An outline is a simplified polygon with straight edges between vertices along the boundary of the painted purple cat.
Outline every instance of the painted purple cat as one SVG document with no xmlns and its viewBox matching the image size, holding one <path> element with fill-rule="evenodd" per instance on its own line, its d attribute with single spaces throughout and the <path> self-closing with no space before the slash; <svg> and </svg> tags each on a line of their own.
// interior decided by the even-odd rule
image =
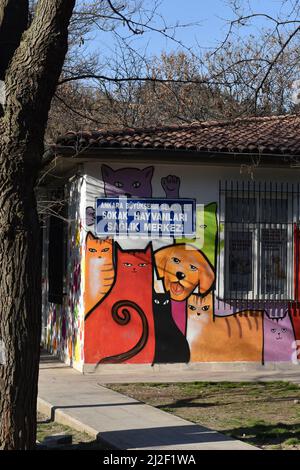
<svg viewBox="0 0 300 470">
<path fill-rule="evenodd" d="M 288 312 L 286 312 L 285 316 L 278 319 L 269 317 L 265 312 L 264 319 L 264 362 L 271 361 L 291 361 L 294 349 L 293 348 L 293 343 L 295 339 L 293 328 Z"/>
<path fill-rule="evenodd" d="M 102 166 L 102 176 L 104 184 L 105 195 L 111 197 L 116 197 L 122 195 L 129 197 L 152 197 L 152 184 L 151 184 L 154 168 L 153 166 L 142 169 L 134 168 L 123 168 L 115 170 L 104 164 Z"/>
</svg>

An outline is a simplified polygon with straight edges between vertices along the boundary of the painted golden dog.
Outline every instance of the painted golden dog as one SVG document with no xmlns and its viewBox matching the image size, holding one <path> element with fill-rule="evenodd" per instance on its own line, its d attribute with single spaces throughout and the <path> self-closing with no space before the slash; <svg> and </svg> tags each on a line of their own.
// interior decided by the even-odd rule
<svg viewBox="0 0 300 470">
<path fill-rule="evenodd" d="M 198 287 L 200 295 L 203 295 L 211 289 L 215 280 L 215 276 L 213 268 L 209 261 L 203 253 L 193 245 L 182 243 L 161 248 L 155 252 L 155 259 L 158 276 L 163 282 L 165 291 L 170 292 L 171 300 L 182 301 L 187 299 L 192 292 Z"/>
</svg>

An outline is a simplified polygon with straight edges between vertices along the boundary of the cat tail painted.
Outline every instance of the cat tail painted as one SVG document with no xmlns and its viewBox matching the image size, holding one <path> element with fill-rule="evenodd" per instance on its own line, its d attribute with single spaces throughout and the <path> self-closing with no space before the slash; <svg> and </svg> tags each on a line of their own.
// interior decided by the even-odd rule
<svg viewBox="0 0 300 470">
<path fill-rule="evenodd" d="M 147 319 L 145 314 L 141 308 L 134 302 L 127 300 L 122 300 L 117 302 L 113 305 L 111 313 L 114 321 L 118 324 L 124 326 L 128 324 L 131 319 L 131 315 L 127 307 L 133 308 L 138 314 L 141 319 L 142 323 L 142 332 L 141 336 L 139 340 L 134 347 L 127 351 L 123 353 L 103 358 L 97 363 L 96 368 L 101 364 L 121 363 L 131 358 L 137 354 L 143 349 L 147 342 L 149 334 L 149 328 Z"/>
</svg>

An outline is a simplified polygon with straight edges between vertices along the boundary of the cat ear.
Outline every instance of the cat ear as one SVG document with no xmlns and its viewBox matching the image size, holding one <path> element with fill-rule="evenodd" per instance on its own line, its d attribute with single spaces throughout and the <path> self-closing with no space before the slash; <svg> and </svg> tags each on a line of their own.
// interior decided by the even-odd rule
<svg viewBox="0 0 300 470">
<path fill-rule="evenodd" d="M 96 240 L 97 238 L 93 233 L 89 231 L 87 234 L 86 238 L 87 242 L 89 240 Z"/>
<path fill-rule="evenodd" d="M 112 168 L 105 164 L 102 164 L 101 168 L 102 174 L 103 181 L 104 180 L 109 180 L 113 175 L 115 171 Z"/>
<path fill-rule="evenodd" d="M 142 170 L 143 176 L 147 179 L 151 181 L 153 175 L 154 169 L 154 167 L 152 166 L 148 167 L 147 167 Z"/>
<path fill-rule="evenodd" d="M 114 241 L 114 245 L 116 252 L 119 251 L 123 252 L 124 251 L 120 245 L 117 241 Z"/>
<path fill-rule="evenodd" d="M 149 242 L 145 249 L 145 253 L 148 254 L 152 254 L 152 242 Z"/>
</svg>

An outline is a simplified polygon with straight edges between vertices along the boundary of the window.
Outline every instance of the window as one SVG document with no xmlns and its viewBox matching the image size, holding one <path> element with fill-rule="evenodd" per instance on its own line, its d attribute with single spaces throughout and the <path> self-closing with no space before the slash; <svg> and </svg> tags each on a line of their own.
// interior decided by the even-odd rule
<svg viewBox="0 0 300 470">
<path fill-rule="evenodd" d="M 224 239 L 224 249 L 220 251 L 223 258 L 220 262 L 223 270 L 223 277 L 220 271 L 223 285 L 221 295 L 228 299 L 267 300 L 293 300 L 293 275 L 294 271 L 293 262 L 293 196 L 281 186 L 281 190 L 272 190 L 270 186 L 262 188 L 254 183 L 246 189 L 237 185 L 221 191 L 221 229 Z"/>
</svg>

